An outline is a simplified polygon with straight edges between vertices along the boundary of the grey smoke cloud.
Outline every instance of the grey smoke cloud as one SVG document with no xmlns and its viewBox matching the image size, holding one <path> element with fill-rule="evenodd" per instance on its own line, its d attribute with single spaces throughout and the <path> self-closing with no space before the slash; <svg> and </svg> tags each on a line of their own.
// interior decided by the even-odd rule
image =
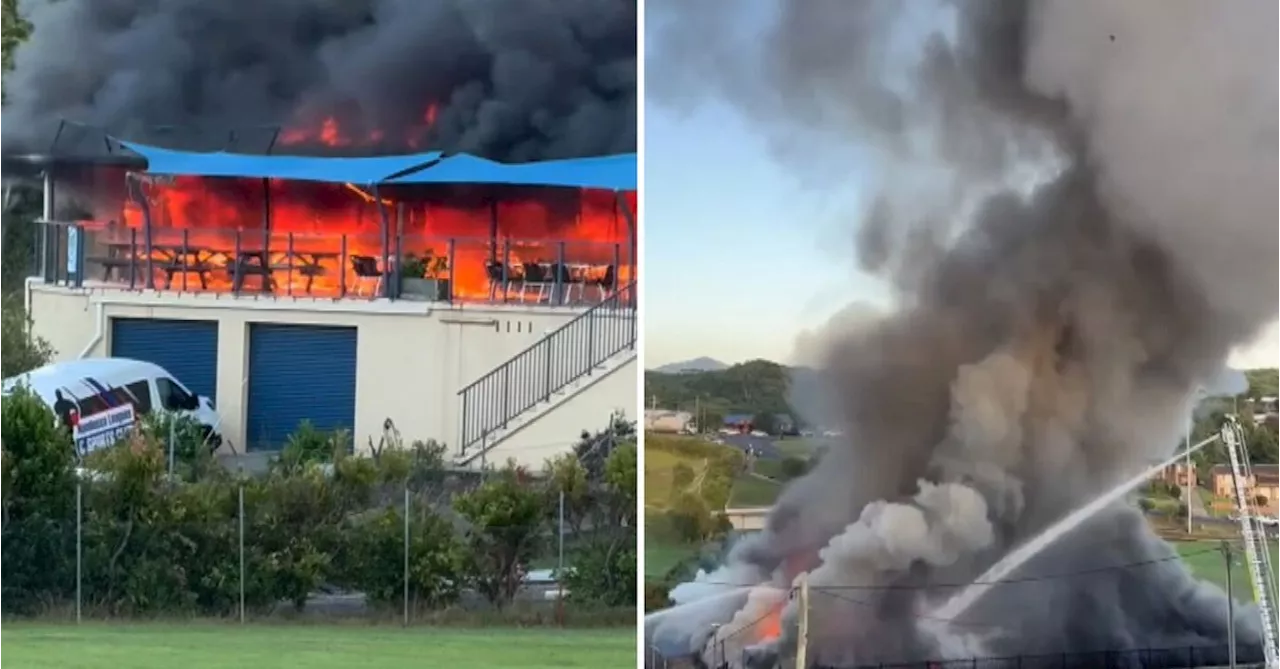
<svg viewBox="0 0 1280 669">
<path fill-rule="evenodd" d="M 652 1 L 646 7 L 661 27 L 647 71 L 654 100 L 678 106 L 713 97 L 732 102 L 777 149 L 772 157 L 799 175 L 815 169 L 805 153 L 832 146 L 825 156 L 870 155 L 880 176 L 867 187 L 870 207 L 850 214 L 851 256 L 895 289 L 897 310 L 861 328 L 832 328 L 820 363 L 848 437 L 815 471 L 783 492 L 764 532 L 739 543 L 717 578 L 749 578 L 786 591 L 799 563 L 826 582 L 865 585 L 858 604 L 827 602 L 811 650 L 820 662 L 896 662 L 975 651 L 925 632 L 918 613 L 947 594 L 929 584 L 971 581 L 1012 547 L 1175 448 L 1192 388 L 1216 376 L 1229 352 L 1277 317 L 1276 5 L 1262 2 L 950 1 L 915 3 L 885 1 L 773 3 L 765 31 L 752 35 L 728 4 Z M 969 613 L 985 630 L 981 648 L 992 655 L 1226 643 L 1225 595 L 1173 562 L 1083 579 L 1047 580 L 1025 588 L 1002 588 Z M 1172 554 L 1133 508 L 1111 508 L 1025 567 L 1026 574 L 1051 573 L 1160 560 Z M 671 613 L 646 627 L 655 644 L 674 650 L 716 653 L 709 626 L 771 601 L 754 593 L 698 606 L 694 616 Z M 964 490 L 954 498 L 982 501 L 932 513 L 920 496 L 931 490 Z M 1256 613 L 1241 605 L 1235 624 L 1241 643 L 1259 643 Z M 795 628 L 785 627 L 773 650 L 788 648 Z M 677 594 L 688 600 L 710 587 L 694 585 Z M 885 508 L 897 509 L 901 523 L 882 522 Z"/>
<path fill-rule="evenodd" d="M 5 77 L 4 139 L 7 151 L 20 144 L 46 146 L 59 118 L 105 127 L 124 136 L 149 136 L 154 125 L 197 126 L 225 131 L 263 125 L 319 126 L 324 118 L 334 116 L 354 140 L 368 139 L 369 151 L 408 151 L 407 137 L 420 131 L 429 106 L 436 105 L 432 130 L 420 138 L 423 146 L 476 153 L 497 159 L 522 160 L 635 151 L 636 134 L 636 3 L 632 0 L 502 0 L 481 3 L 452 0 L 221 0 L 26 0 L 19 8 L 34 25 L 34 34 L 16 53 L 15 70 Z"/>
</svg>

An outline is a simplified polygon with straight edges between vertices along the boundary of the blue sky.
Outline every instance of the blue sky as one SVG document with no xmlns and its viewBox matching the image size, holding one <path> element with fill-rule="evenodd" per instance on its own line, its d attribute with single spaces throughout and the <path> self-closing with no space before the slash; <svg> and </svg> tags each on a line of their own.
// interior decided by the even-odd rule
<svg viewBox="0 0 1280 669">
<path fill-rule="evenodd" d="M 856 274 L 852 266 L 853 236 L 849 225 L 840 223 L 832 211 L 848 211 L 857 187 L 833 200 L 804 188 L 769 157 L 769 150 L 730 106 L 710 102 L 690 111 L 675 112 L 650 102 L 645 108 L 645 366 L 651 367 L 704 355 L 731 363 L 760 357 L 787 362 L 797 333 L 817 327 L 849 302 L 883 300 L 884 292 L 872 279 Z"/>
</svg>

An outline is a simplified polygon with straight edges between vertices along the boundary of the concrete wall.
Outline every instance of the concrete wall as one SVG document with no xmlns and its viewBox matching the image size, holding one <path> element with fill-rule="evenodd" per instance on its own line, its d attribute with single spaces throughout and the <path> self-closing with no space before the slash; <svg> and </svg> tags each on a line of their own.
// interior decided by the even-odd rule
<svg viewBox="0 0 1280 669">
<path fill-rule="evenodd" d="M 407 302 L 379 302 L 239 297 L 229 295 L 142 293 L 95 289 L 74 289 L 33 283 L 27 288 L 34 333 L 48 340 L 57 351 L 57 361 L 110 354 L 110 317 L 218 320 L 219 328 L 217 393 L 224 434 L 237 445 L 245 443 L 245 404 L 247 397 L 248 325 L 255 322 L 358 327 L 358 355 L 355 439 L 357 448 L 366 448 L 369 436 L 378 441 L 384 420 L 390 416 L 406 440 L 434 438 L 454 446 L 458 438 L 459 390 L 578 314 L 579 310 L 493 305 L 450 306 Z M 551 439 L 540 432 L 568 426 L 570 440 L 581 428 L 603 429 L 613 406 L 635 407 L 635 370 L 632 366 L 626 383 L 615 380 L 590 393 L 605 392 L 607 396 L 581 401 L 537 430 L 534 423 L 526 430 L 534 441 L 519 439 L 511 447 Z"/>
<path fill-rule="evenodd" d="M 538 416 L 495 446 L 485 457 L 490 463 L 498 465 L 513 457 L 518 464 L 535 469 L 540 469 L 546 459 L 566 451 L 576 443 L 584 430 L 593 434 L 608 427 L 610 415 L 619 412 L 628 417 L 633 417 L 638 401 L 637 377 L 640 364 L 634 354 L 629 360 L 583 383 L 574 394 L 552 409 Z"/>
<path fill-rule="evenodd" d="M 725 515 L 735 529 L 741 531 L 756 531 L 765 529 L 768 515 L 771 511 L 771 507 L 760 507 L 758 508 L 730 508 L 725 510 Z"/>
</svg>

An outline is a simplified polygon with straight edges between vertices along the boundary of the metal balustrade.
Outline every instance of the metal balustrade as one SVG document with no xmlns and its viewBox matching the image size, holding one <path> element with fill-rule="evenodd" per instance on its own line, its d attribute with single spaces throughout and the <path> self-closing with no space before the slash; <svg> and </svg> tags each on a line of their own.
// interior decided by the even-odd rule
<svg viewBox="0 0 1280 669">
<path fill-rule="evenodd" d="M 464 388 L 459 392 L 461 411 L 460 455 L 467 455 L 474 447 L 487 448 L 487 437 L 510 426 L 511 421 L 581 378 L 595 373 L 603 363 L 626 349 L 634 349 L 637 339 L 636 300 L 636 283 L 631 281 L 586 311 Z"/>
<path fill-rule="evenodd" d="M 202 292 L 321 298 L 382 298 L 441 302 L 498 303 L 555 306 L 597 304 L 619 285 L 635 279 L 628 247 L 619 242 L 505 239 L 396 235 L 385 249 L 380 235 L 363 233 L 304 233 L 214 228 L 202 229 L 151 228 L 40 221 L 43 232 L 35 261 L 46 284 L 140 291 Z"/>
</svg>

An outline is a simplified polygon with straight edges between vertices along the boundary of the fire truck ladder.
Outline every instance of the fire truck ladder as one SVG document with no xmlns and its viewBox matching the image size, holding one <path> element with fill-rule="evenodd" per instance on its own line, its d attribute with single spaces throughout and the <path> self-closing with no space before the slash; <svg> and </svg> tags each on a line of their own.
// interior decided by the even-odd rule
<svg viewBox="0 0 1280 669">
<path fill-rule="evenodd" d="M 1267 529 L 1255 512 L 1255 500 L 1251 498 L 1246 483 L 1251 480 L 1250 465 L 1243 432 L 1235 416 L 1229 416 L 1222 428 L 1221 433 L 1229 457 L 1236 496 L 1238 515 L 1243 543 L 1253 591 L 1262 620 L 1265 662 L 1268 669 L 1275 669 L 1280 666 L 1277 650 L 1277 622 L 1270 598 L 1276 591 L 1269 549 L 1259 545 L 1259 533 L 1265 539 Z"/>
</svg>

